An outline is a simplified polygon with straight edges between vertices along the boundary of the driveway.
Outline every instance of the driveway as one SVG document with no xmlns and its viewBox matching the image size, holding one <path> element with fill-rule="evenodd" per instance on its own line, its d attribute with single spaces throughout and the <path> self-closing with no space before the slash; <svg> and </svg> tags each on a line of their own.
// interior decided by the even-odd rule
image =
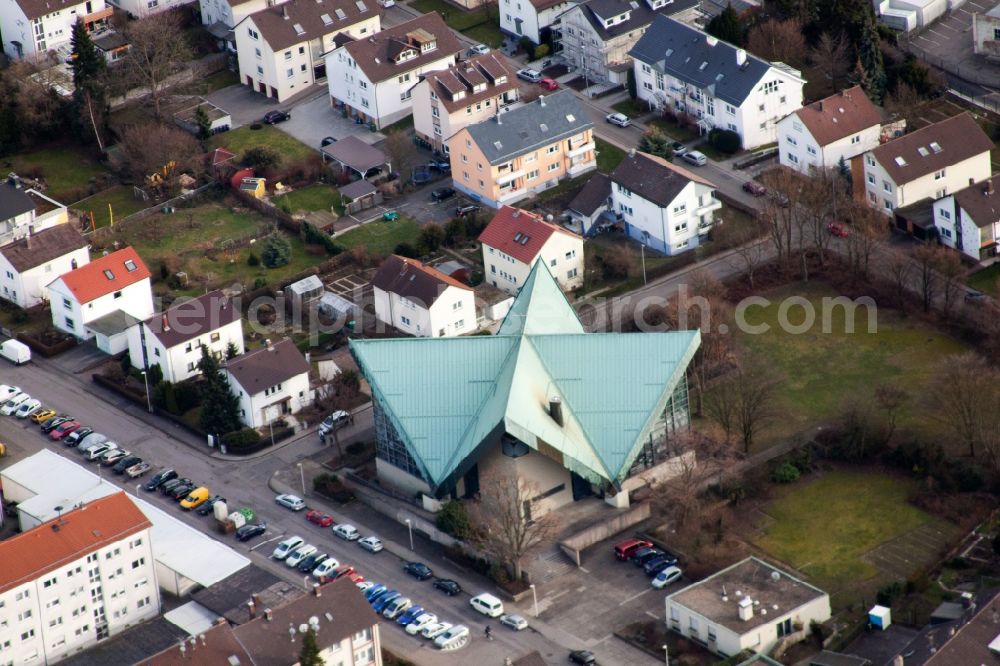
<svg viewBox="0 0 1000 666">
<path fill-rule="evenodd" d="M 359 125 L 349 119 L 342 117 L 331 105 L 325 82 L 311 95 L 291 106 L 291 119 L 275 126 L 279 129 L 308 146 L 318 148 L 321 140 L 328 135 L 339 140 L 352 135 L 369 144 L 374 144 L 384 139 L 385 135 L 379 132 L 372 132 L 364 125 Z"/>
<path fill-rule="evenodd" d="M 253 91 L 246 86 L 237 84 L 213 92 L 205 96 L 207 100 L 229 113 L 232 119 L 232 129 L 260 121 L 268 111 L 287 107 L 278 104 L 275 100 Z"/>
</svg>

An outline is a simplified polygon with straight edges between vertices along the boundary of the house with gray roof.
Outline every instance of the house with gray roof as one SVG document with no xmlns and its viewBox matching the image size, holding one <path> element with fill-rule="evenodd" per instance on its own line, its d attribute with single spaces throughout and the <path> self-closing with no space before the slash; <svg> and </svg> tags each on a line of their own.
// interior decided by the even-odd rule
<svg viewBox="0 0 1000 666">
<path fill-rule="evenodd" d="M 296 413 L 313 402 L 309 379 L 310 364 L 291 339 L 286 338 L 273 344 L 269 340 L 266 347 L 245 353 L 223 362 L 222 368 L 232 392 L 239 398 L 241 419 L 246 426 L 253 428 L 263 427 L 281 418 Z"/>
<path fill-rule="evenodd" d="M 684 21 L 692 21 L 697 16 L 698 0 L 587 0 L 569 7 L 558 19 L 558 41 L 562 46 L 562 56 L 591 82 L 601 83 L 626 84 L 628 71 L 632 69 L 631 50 L 657 16 L 671 16 Z"/>
<path fill-rule="evenodd" d="M 653 108 L 693 116 L 704 134 L 715 127 L 739 133 L 744 148 L 749 149 L 777 142 L 777 122 L 802 107 L 804 79 L 799 71 L 781 62 L 770 63 L 746 51 L 669 17 L 657 16 L 643 36 L 630 51 L 633 60 L 638 98 Z"/>
</svg>

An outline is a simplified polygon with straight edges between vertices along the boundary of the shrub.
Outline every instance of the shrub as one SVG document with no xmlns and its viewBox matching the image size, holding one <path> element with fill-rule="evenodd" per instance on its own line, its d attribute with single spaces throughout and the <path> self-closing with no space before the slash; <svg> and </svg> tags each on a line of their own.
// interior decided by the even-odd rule
<svg viewBox="0 0 1000 666">
<path fill-rule="evenodd" d="M 548 44 L 541 44 L 534 48 L 534 59 L 541 59 L 549 55 L 551 49 Z"/>
<path fill-rule="evenodd" d="M 800 471 L 796 466 L 789 462 L 784 462 L 775 469 L 772 476 L 773 479 L 776 483 L 785 484 L 791 483 L 797 480 L 800 476 Z"/>
<path fill-rule="evenodd" d="M 256 146 L 247 150 L 242 160 L 243 165 L 255 169 L 265 169 L 276 166 L 280 161 L 281 157 L 277 152 L 270 148 L 265 146 Z"/>
<path fill-rule="evenodd" d="M 614 247 L 605 252 L 603 258 L 603 273 L 606 278 L 628 278 L 631 264 L 628 250 L 622 247 Z"/>
<path fill-rule="evenodd" d="M 257 444 L 261 439 L 260 435 L 255 429 L 249 428 L 244 428 L 240 430 L 227 433 L 222 437 L 222 443 L 229 449 L 235 451 L 249 448 Z"/>
<path fill-rule="evenodd" d="M 199 405 L 201 400 L 201 392 L 197 384 L 189 381 L 174 385 L 173 387 L 179 413 L 185 413 L 190 410 Z"/>
<path fill-rule="evenodd" d="M 254 280 L 253 287 L 254 290 L 261 289 L 267 286 L 267 281 L 263 276 L 259 276 Z"/>
<path fill-rule="evenodd" d="M 419 235 L 417 248 L 424 254 L 428 254 L 434 252 L 441 246 L 444 241 L 446 236 L 445 231 L 440 225 L 432 223 L 424 226 Z"/>
<path fill-rule="evenodd" d="M 471 525 L 467 513 L 463 504 L 456 500 L 451 500 L 445 504 L 436 516 L 436 526 L 442 531 L 458 539 L 466 539 L 471 532 Z"/>
<path fill-rule="evenodd" d="M 529 38 L 525 36 L 522 36 L 518 43 L 519 48 L 526 53 L 529 54 L 533 53 L 535 46 L 534 42 Z"/>
<path fill-rule="evenodd" d="M 291 246 L 288 240 L 282 235 L 278 233 L 272 233 L 266 240 L 261 259 L 264 265 L 269 268 L 274 268 L 286 265 L 291 261 Z"/>
<path fill-rule="evenodd" d="M 991 544 L 993 551 L 996 555 L 1000 556 L 1000 533 L 999 533 L 992 538 Z"/>
<path fill-rule="evenodd" d="M 360 455 L 364 450 L 364 444 L 360 442 L 353 442 L 346 447 L 346 451 L 349 455 L 356 456 Z"/>
<path fill-rule="evenodd" d="M 709 132 L 709 142 L 715 149 L 722 153 L 731 155 L 739 151 L 741 147 L 741 139 L 739 134 L 731 130 L 718 129 L 714 129 Z"/>
<path fill-rule="evenodd" d="M 322 246 L 330 256 L 335 256 L 344 250 L 334 240 L 330 235 L 324 232 L 307 222 L 302 224 L 301 230 L 304 242 L 309 244 Z"/>
<path fill-rule="evenodd" d="M 419 258 L 419 253 L 415 247 L 408 243 L 399 243 L 394 249 L 394 254 L 408 258 Z"/>
<path fill-rule="evenodd" d="M 879 589 L 876 598 L 876 603 L 883 606 L 890 607 L 893 601 L 901 596 L 904 591 L 904 587 L 900 582 L 896 581 Z"/>
<path fill-rule="evenodd" d="M 259 266 L 261 262 L 259 257 L 254 252 L 250 252 L 250 253 L 247 259 L 247 265 L 253 267 Z"/>
<path fill-rule="evenodd" d="M 335 474 L 324 473 L 314 477 L 313 486 L 315 491 L 328 497 L 341 504 L 347 503 L 354 500 L 354 494 L 340 480 Z"/>
</svg>

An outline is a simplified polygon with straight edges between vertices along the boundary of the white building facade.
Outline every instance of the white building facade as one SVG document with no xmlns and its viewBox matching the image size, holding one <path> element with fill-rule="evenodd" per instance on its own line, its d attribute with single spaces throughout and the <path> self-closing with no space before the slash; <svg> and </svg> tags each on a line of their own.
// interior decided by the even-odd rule
<svg viewBox="0 0 1000 666">
<path fill-rule="evenodd" d="M 971 184 L 966 188 L 933 202 L 933 218 L 939 242 L 948 247 L 957 250 L 975 262 L 991 259 L 997 256 L 1000 239 L 1000 194 L 996 191 L 1000 184 L 1000 177 L 995 176 L 981 183 Z"/>
<path fill-rule="evenodd" d="M 0 247 L 0 297 L 26 309 L 40 304 L 49 299 L 48 287 L 54 277 L 68 272 L 89 262 L 88 244 L 71 225 L 58 225 Z"/>
<path fill-rule="evenodd" d="M 0 34 L 3 40 L 3 49 L 7 56 L 13 59 L 35 59 L 70 43 L 73 24 L 82 19 L 90 31 L 108 23 L 113 13 L 113 8 L 106 6 L 104 0 L 85 0 L 79 3 L 69 0 L 46 2 L 42 0 L 0 0 Z"/>
<path fill-rule="evenodd" d="M 108 0 L 109 3 L 126 12 L 132 17 L 143 18 L 158 13 L 171 10 L 197 2 L 199 0 Z"/>
<path fill-rule="evenodd" d="M 572 3 L 568 0 L 503 0 L 499 7 L 501 31 L 516 38 L 526 37 L 536 44 L 543 44 L 544 31 L 550 28 L 559 16 L 571 7 Z"/>
<path fill-rule="evenodd" d="M 246 427 L 257 428 L 264 427 L 286 415 L 294 414 L 312 402 L 313 397 L 309 379 L 310 366 L 291 340 L 285 339 L 270 346 L 247 353 L 222 363 L 231 390 L 239 399 L 241 418 Z"/>
<path fill-rule="evenodd" d="M 393 255 L 386 260 L 372 280 L 376 319 L 415 337 L 444 337 L 461 335 L 475 331 L 477 327 L 475 296 L 473 289 L 442 273 L 417 261 Z"/>
</svg>

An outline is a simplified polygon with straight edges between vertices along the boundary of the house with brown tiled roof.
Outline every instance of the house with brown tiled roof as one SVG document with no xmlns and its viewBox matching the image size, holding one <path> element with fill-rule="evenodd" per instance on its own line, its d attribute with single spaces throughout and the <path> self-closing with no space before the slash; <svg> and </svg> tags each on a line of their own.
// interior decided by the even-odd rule
<svg viewBox="0 0 1000 666">
<path fill-rule="evenodd" d="M 266 347 L 245 353 L 223 362 L 222 368 L 232 391 L 239 399 L 241 419 L 246 426 L 253 428 L 263 427 L 284 416 L 297 413 L 304 407 L 312 403 L 312 392 L 309 382 L 310 365 L 291 339 L 286 338 L 273 344 L 269 342 Z"/>
<path fill-rule="evenodd" d="M 413 106 L 414 128 L 417 135 L 438 150 L 446 150 L 445 143 L 454 133 L 471 124 L 483 121 L 505 111 L 518 100 L 518 86 L 515 71 L 500 51 L 492 51 L 457 63 L 448 69 L 426 73 L 413 90 Z"/>
<path fill-rule="evenodd" d="M 562 289 L 568 291 L 582 286 L 584 274 L 584 243 L 581 237 L 528 211 L 503 205 L 478 238 L 482 246 L 484 266 L 484 281 L 508 293 L 516 294 L 524 284 L 535 263 L 543 262 Z"/>
<path fill-rule="evenodd" d="M 959 251 L 975 262 L 988 260 L 997 256 L 1000 240 L 1000 173 L 980 183 L 970 182 L 967 187 L 933 202 L 932 206 L 934 226 L 937 231 L 938 239 L 942 244 Z"/>
<path fill-rule="evenodd" d="M 326 68 L 331 103 L 351 116 L 380 128 L 393 123 L 411 114 L 413 106 L 413 90 L 425 73 L 447 69 L 453 66 L 463 46 L 438 13 L 432 12 L 384 30 L 374 35 L 357 38 L 344 44 L 326 55 Z"/>
<path fill-rule="evenodd" d="M 69 224 L 59 224 L 40 231 L 29 230 L 26 236 L 0 247 L 0 297 L 24 308 L 29 308 L 48 300 L 48 285 L 54 277 L 73 270 L 90 262 L 88 244 L 74 226 Z"/>
<path fill-rule="evenodd" d="M 306 90 L 326 74 L 325 54 L 336 48 L 335 37 L 345 36 L 355 39 L 365 39 L 379 32 L 381 23 L 377 0 L 290 0 L 255 12 L 247 16 L 234 27 L 240 82 L 255 91 L 282 102 L 290 97 Z"/>
<path fill-rule="evenodd" d="M 851 159 L 878 146 L 881 132 L 881 115 L 860 86 L 856 86 L 800 108 L 778 122 L 779 162 L 783 165 L 808 175 L 812 169 L 824 169 L 837 168 L 842 161 L 848 165 Z"/>
<path fill-rule="evenodd" d="M 477 322 L 474 290 L 448 275 L 415 259 L 392 255 L 384 261 L 371 281 L 373 289 L 376 317 L 379 321 L 416 337 L 443 337 L 460 335 L 477 330 Z"/>
</svg>

